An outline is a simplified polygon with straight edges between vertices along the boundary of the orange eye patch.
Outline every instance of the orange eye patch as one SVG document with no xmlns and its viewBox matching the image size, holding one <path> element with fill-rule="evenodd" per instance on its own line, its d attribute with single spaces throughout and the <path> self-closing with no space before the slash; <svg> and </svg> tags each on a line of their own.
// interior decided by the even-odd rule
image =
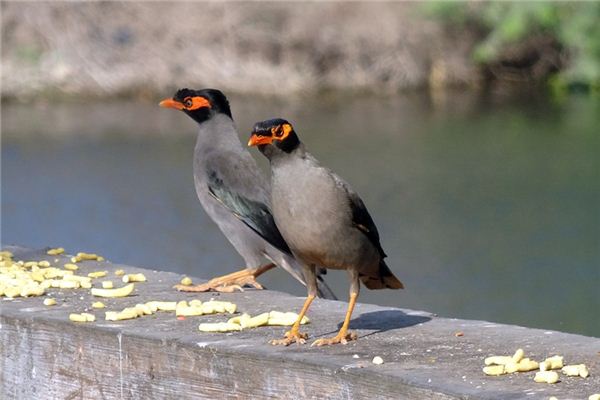
<svg viewBox="0 0 600 400">
<path fill-rule="evenodd" d="M 206 99 L 200 96 L 196 96 L 194 97 L 188 97 L 183 100 L 183 104 L 185 109 L 190 110 L 195 110 L 204 107 L 212 108 L 210 102 Z"/>
<path fill-rule="evenodd" d="M 290 124 L 285 124 L 277 126 L 271 128 L 271 132 L 272 136 L 276 139 L 283 140 L 288 136 L 293 129 Z"/>
</svg>

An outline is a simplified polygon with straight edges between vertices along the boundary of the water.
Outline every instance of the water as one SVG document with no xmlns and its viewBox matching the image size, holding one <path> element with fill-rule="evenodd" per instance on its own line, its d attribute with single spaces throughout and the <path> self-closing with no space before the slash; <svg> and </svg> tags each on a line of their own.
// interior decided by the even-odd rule
<svg viewBox="0 0 600 400">
<path fill-rule="evenodd" d="M 361 195 L 378 225 L 391 268 L 408 288 L 403 291 L 362 291 L 360 301 L 427 310 L 446 316 L 489 320 L 600 336 L 599 300 L 600 274 L 600 168 L 598 158 L 600 146 L 600 103 L 586 98 L 573 98 L 559 105 L 533 98 L 499 99 L 452 94 L 443 99 L 417 95 L 393 98 L 374 98 L 366 95 L 306 97 L 287 102 L 254 98 L 232 98 L 232 107 L 244 141 L 254 121 L 279 116 L 290 119 L 312 153 L 347 179 Z M 32 246 L 60 245 L 71 251 L 93 251 L 115 261 L 207 277 L 233 271 L 242 266 L 240 258 L 204 214 L 195 196 L 190 169 L 196 128 L 192 120 L 177 111 L 160 109 L 153 103 L 111 102 L 4 105 L 2 111 L 2 243 Z M 268 287 L 303 295 L 305 290 L 284 272 L 275 270 L 259 279 Z M 348 285 L 344 273 L 330 272 L 329 281 L 340 297 L 345 299 Z M 263 158 L 252 149 L 263 167 L 267 168 Z"/>
</svg>

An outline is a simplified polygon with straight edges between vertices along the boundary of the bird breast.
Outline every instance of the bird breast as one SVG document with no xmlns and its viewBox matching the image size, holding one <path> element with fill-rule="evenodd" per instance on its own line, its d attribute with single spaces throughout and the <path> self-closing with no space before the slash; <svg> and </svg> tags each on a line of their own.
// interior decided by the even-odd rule
<svg viewBox="0 0 600 400">
<path fill-rule="evenodd" d="M 284 238 L 294 253 L 306 262 L 326 266 L 330 268 L 345 268 L 344 256 L 336 253 L 347 253 L 343 241 L 353 234 L 350 229 L 351 223 L 351 215 L 347 200 L 341 190 L 337 187 L 333 178 L 327 170 L 319 166 L 309 165 L 301 159 L 291 161 L 273 168 L 272 179 L 272 207 L 275 220 Z"/>
</svg>

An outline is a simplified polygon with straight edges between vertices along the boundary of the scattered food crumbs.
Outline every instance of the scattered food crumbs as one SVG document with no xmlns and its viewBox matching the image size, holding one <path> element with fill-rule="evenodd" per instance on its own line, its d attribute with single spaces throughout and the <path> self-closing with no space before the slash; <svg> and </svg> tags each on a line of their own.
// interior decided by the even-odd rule
<svg viewBox="0 0 600 400">
<path fill-rule="evenodd" d="M 112 289 L 108 289 L 92 288 L 90 293 L 94 296 L 101 297 L 125 297 L 129 295 L 133 292 L 135 284 L 131 283 L 127 285 L 119 288 Z"/>
<path fill-rule="evenodd" d="M 519 363 L 524 357 L 524 353 L 523 349 L 520 348 L 516 350 L 516 351 L 512 357 L 512 361 L 515 363 Z"/>
<path fill-rule="evenodd" d="M 380 365 L 384 363 L 383 359 L 379 356 L 375 356 L 372 361 L 373 364 Z"/>
<path fill-rule="evenodd" d="M 554 355 L 556 356 L 546 358 L 546 360 L 540 363 L 540 369 L 541 371 L 545 371 L 557 369 L 561 369 L 563 366 L 563 357 L 558 355 Z"/>
<path fill-rule="evenodd" d="M 185 286 L 189 286 L 192 285 L 193 282 L 192 282 L 191 278 L 190 278 L 186 276 L 186 277 L 183 278 L 180 283 Z"/>
<path fill-rule="evenodd" d="M 221 313 L 227 312 L 231 314 L 235 312 L 237 307 L 234 303 L 218 301 L 212 300 L 204 303 L 198 300 L 192 300 L 189 304 L 185 301 L 181 301 L 177 303 L 175 312 L 177 316 L 199 316 L 208 314 Z"/>
<path fill-rule="evenodd" d="M 483 369 L 483 371 L 486 375 L 495 376 L 514 373 L 517 372 L 526 372 L 538 369 L 539 365 L 537 362 L 528 358 L 524 358 L 525 353 L 524 353 L 523 349 L 519 349 L 511 356 L 495 356 L 487 357 L 484 361 L 486 365 Z"/>
<path fill-rule="evenodd" d="M 113 287 L 113 282 L 111 281 L 104 281 L 100 284 L 102 284 L 102 288 L 107 289 L 112 289 Z"/>
<path fill-rule="evenodd" d="M 57 304 L 55 299 L 53 298 L 46 298 L 45 300 L 44 298 L 43 304 L 47 306 L 52 306 Z"/>
<path fill-rule="evenodd" d="M 361 357 L 357 354 L 354 354 L 353 357 L 355 359 L 357 359 Z"/>
<path fill-rule="evenodd" d="M 64 265 L 64 269 L 71 271 L 75 271 L 78 270 L 79 267 L 75 264 L 71 263 L 67 263 L 65 264 Z"/>
<path fill-rule="evenodd" d="M 105 259 L 104 258 L 97 255 L 98 254 L 90 253 L 80 252 L 74 257 L 79 261 L 92 260 L 102 261 Z"/>
<path fill-rule="evenodd" d="M 269 319 L 267 325 L 272 326 L 290 326 L 294 324 L 298 318 L 299 314 L 292 312 L 288 312 L 271 311 L 269 314 Z M 304 316 L 300 323 L 302 324 L 306 324 L 310 322 L 307 316 Z"/>
<path fill-rule="evenodd" d="M 110 321 L 117 321 L 121 320 L 134 319 L 140 316 L 144 315 L 143 310 L 140 310 L 135 307 L 128 307 L 119 312 L 113 311 L 105 311 L 105 320 Z"/>
<path fill-rule="evenodd" d="M 45 294 L 47 288 L 74 289 L 91 287 L 90 278 L 74 275 L 73 271 L 65 270 L 50 266 L 50 262 L 46 260 L 34 261 L 14 261 L 6 253 L 0 256 L 0 296 L 11 298 L 19 297 L 40 296 Z"/>
<path fill-rule="evenodd" d="M 126 308 L 121 311 L 109 311 L 105 312 L 105 319 L 109 321 L 117 321 L 121 320 L 134 319 L 144 315 L 150 315 L 154 313 L 159 310 L 175 311 L 175 302 L 162 302 L 152 301 L 144 304 L 137 304 L 133 307 Z"/>
<path fill-rule="evenodd" d="M 492 376 L 497 376 L 506 374 L 506 372 L 504 368 L 504 365 L 489 365 L 483 368 L 483 372 L 487 375 Z"/>
<path fill-rule="evenodd" d="M 175 311 L 176 309 L 177 302 L 155 301 L 151 301 L 146 303 L 154 312 L 158 310 L 165 311 Z"/>
<path fill-rule="evenodd" d="M 95 316 L 91 314 L 87 313 L 82 313 L 78 314 L 76 313 L 72 313 L 68 316 L 70 320 L 76 322 L 94 322 L 95 320 Z"/>
<path fill-rule="evenodd" d="M 241 331 L 242 327 L 238 324 L 227 322 L 221 322 L 217 323 L 203 323 L 199 325 L 199 330 L 203 332 L 222 332 Z"/>
<path fill-rule="evenodd" d="M 460 337 L 464 336 L 464 333 L 462 332 L 456 332 L 455 335 L 456 337 Z"/>
<path fill-rule="evenodd" d="M 485 365 L 504 365 L 512 361 L 512 357 L 510 356 L 490 356 L 492 357 L 487 357 L 484 361 Z"/>
<path fill-rule="evenodd" d="M 93 278 L 98 278 L 106 276 L 108 272 L 106 271 L 97 271 L 89 273 L 88 272 L 88 277 Z"/>
<path fill-rule="evenodd" d="M 559 374 L 554 371 L 538 371 L 534 377 L 534 381 L 538 383 L 546 383 L 553 384 L 558 382 L 559 380 Z"/>
<path fill-rule="evenodd" d="M 184 320 L 187 319 L 183 316 L 177 316 L 177 320 Z"/>
<path fill-rule="evenodd" d="M 231 318 L 226 322 L 230 323 L 234 323 L 240 325 L 242 329 L 250 328 L 254 328 L 262 326 L 268 325 L 270 318 L 270 313 L 263 313 L 253 317 L 247 314 L 244 314 L 240 316 Z"/>
<path fill-rule="evenodd" d="M 92 303 L 92 308 L 99 309 L 105 308 L 105 304 L 101 302 L 97 301 L 99 302 L 96 302 Z"/>
<path fill-rule="evenodd" d="M 120 269 L 117 270 L 113 273 L 117 276 L 121 276 L 125 274 L 124 270 Z"/>
<path fill-rule="evenodd" d="M 253 317 L 247 314 L 243 314 L 229 319 L 226 323 L 204 323 L 199 325 L 199 330 L 205 332 L 220 332 L 239 331 L 244 329 L 260 327 L 261 326 L 292 326 L 298 318 L 298 314 L 292 312 L 288 312 L 270 311 L 272 312 L 263 313 Z M 305 324 L 310 322 L 308 318 L 304 316 L 300 324 Z M 214 303 L 214 301 L 206 303 L 202 305 Z"/>
<path fill-rule="evenodd" d="M 569 376 L 579 376 L 583 378 L 587 378 L 589 376 L 589 372 L 585 364 L 580 364 L 576 365 L 568 365 L 563 367 L 561 371 L 566 375 Z"/>
<path fill-rule="evenodd" d="M 139 273 L 135 274 L 129 274 L 125 275 L 121 278 L 124 283 L 135 282 L 145 282 L 146 278 L 143 273 Z"/>
<path fill-rule="evenodd" d="M 53 248 L 48 250 L 47 253 L 49 255 L 59 255 L 64 253 L 65 251 L 65 249 L 61 247 L 57 247 L 59 248 Z"/>
</svg>

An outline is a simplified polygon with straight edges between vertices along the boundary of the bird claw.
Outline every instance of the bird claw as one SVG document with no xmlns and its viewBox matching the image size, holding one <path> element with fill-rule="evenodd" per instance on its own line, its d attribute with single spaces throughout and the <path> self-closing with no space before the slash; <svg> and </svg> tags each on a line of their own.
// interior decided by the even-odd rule
<svg viewBox="0 0 600 400">
<path fill-rule="evenodd" d="M 342 335 L 339 334 L 332 338 L 324 338 L 315 340 L 311 345 L 311 347 L 315 346 L 319 347 L 321 346 L 337 344 L 341 344 L 345 345 L 350 341 L 357 340 L 357 334 L 354 332 L 349 332 L 349 333 Z"/>
<path fill-rule="evenodd" d="M 244 292 L 243 287 L 248 286 L 260 290 L 265 288 L 258 282 L 256 280 L 251 270 L 244 270 L 239 272 L 234 273 L 221 277 L 214 278 L 205 283 L 193 286 L 187 286 L 179 284 L 174 286 L 175 290 L 186 292 L 206 292 L 211 291 L 229 293 L 236 291 Z"/>
<path fill-rule="evenodd" d="M 244 292 L 242 286 L 235 284 L 228 285 L 228 284 L 215 285 L 211 285 L 207 283 L 193 286 L 188 286 L 179 284 L 174 286 L 176 290 L 184 292 L 206 292 L 211 291 L 227 293 L 231 293 L 237 290 L 237 291 Z"/>
<path fill-rule="evenodd" d="M 288 331 L 283 339 L 275 339 L 270 341 L 270 344 L 275 345 L 279 345 L 288 346 L 293 343 L 304 344 L 309 336 L 305 333 Z"/>
</svg>

